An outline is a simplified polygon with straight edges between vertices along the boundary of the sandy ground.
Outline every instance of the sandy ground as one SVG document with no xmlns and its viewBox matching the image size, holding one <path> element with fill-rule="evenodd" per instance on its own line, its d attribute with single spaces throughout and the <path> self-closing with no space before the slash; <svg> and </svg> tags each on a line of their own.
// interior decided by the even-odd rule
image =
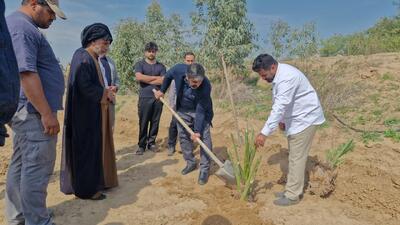
<svg viewBox="0 0 400 225">
<path fill-rule="evenodd" d="M 360 225 L 400 225 L 400 144 L 388 140 L 367 146 L 357 142 L 355 150 L 347 155 L 345 162 L 338 169 L 337 190 L 326 199 L 306 194 L 300 204 L 285 208 L 277 207 L 272 204 L 274 192 L 283 190 L 283 186 L 277 182 L 287 170 L 287 142 L 279 131 L 267 140 L 266 147 L 262 148 L 259 154 L 262 158 L 262 164 L 258 174 L 254 197 L 255 201 L 250 203 L 238 201 L 234 197 L 234 192 L 225 186 L 216 176 L 212 175 L 207 185 L 201 187 L 197 183 L 198 170 L 183 177 L 180 172 L 185 165 L 182 155 L 177 153 L 173 157 L 168 157 L 166 151 L 167 130 L 171 116 L 165 109 L 162 118 L 158 143 L 161 153 L 146 153 L 142 156 L 135 155 L 138 132 L 137 111 L 137 97 L 120 96 L 115 136 L 117 162 L 120 186 L 109 191 L 105 201 L 84 201 L 63 194 L 59 191 L 60 141 L 57 150 L 57 161 L 55 170 L 48 189 L 47 205 L 54 211 L 56 224 L 66 225 L 74 224 L 85 225 L 132 225 L 136 224 L 151 225 L 181 224 L 186 225 L 208 225 L 215 224 L 222 225 L 237 224 L 262 225 L 281 224 L 324 225 L 337 224 Z M 319 129 L 313 143 L 310 157 L 323 157 L 327 149 L 334 147 L 348 139 L 353 133 L 342 129 L 339 124 L 332 123 L 329 128 Z M 231 116 L 217 108 L 212 132 L 215 151 L 220 158 L 226 158 L 226 151 L 231 147 L 230 136 L 234 127 Z M 11 155 L 10 139 L 7 146 L 0 151 L 0 211 L 4 212 L 4 198 L 5 176 L 8 161 Z M 263 126 L 264 121 L 249 121 L 250 127 L 258 130 Z M 0 224 L 6 224 L 3 213 L 0 213 Z M 242 122 L 241 127 L 247 126 Z M 62 113 L 58 116 L 62 120 Z M 213 165 L 213 172 L 217 168 Z"/>
</svg>

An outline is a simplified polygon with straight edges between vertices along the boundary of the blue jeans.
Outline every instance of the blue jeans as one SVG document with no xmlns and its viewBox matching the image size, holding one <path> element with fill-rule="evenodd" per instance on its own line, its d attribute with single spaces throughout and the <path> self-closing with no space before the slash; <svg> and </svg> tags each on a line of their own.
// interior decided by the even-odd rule
<svg viewBox="0 0 400 225">
<path fill-rule="evenodd" d="M 13 131 L 13 150 L 14 150 L 9 167 L 7 177 L 5 200 L 6 202 L 6 214 L 7 220 L 10 225 L 51 225 L 53 223 L 46 207 L 47 187 L 51 176 L 53 172 L 56 156 L 56 148 L 57 136 L 50 136 L 43 133 L 44 129 L 41 122 L 39 114 L 29 114 L 24 106 L 14 116 L 11 122 L 11 126 Z"/>
</svg>

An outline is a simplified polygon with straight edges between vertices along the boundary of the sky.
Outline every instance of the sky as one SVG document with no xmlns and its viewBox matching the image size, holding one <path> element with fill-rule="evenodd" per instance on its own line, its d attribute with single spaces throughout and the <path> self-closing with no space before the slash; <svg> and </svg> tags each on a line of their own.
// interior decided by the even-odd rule
<svg viewBox="0 0 400 225">
<path fill-rule="evenodd" d="M 281 19 L 289 23 L 290 26 L 298 27 L 308 22 L 315 22 L 320 37 L 325 38 L 329 37 L 335 34 L 348 34 L 364 30 L 372 26 L 381 18 L 387 16 L 394 16 L 396 13 L 396 7 L 392 4 L 393 0 L 296 0 L 247 0 L 248 13 L 248 17 L 255 26 L 259 39 L 260 51 L 266 51 L 267 47 L 264 45 L 271 22 Z M 67 16 L 68 20 L 57 19 L 50 28 L 44 31 L 56 55 L 64 65 L 69 62 L 74 51 L 80 47 L 80 34 L 85 26 L 95 22 L 101 22 L 106 24 L 112 29 L 121 19 L 132 18 L 140 21 L 144 20 L 146 9 L 150 4 L 152 0 L 59 0 L 61 8 Z M 190 25 L 190 13 L 196 10 L 195 5 L 193 0 L 158 0 L 162 8 L 164 15 L 168 16 L 174 13 L 180 14 L 187 26 Z M 6 16 L 19 8 L 21 0 L 5 0 L 6 6 Z"/>
</svg>

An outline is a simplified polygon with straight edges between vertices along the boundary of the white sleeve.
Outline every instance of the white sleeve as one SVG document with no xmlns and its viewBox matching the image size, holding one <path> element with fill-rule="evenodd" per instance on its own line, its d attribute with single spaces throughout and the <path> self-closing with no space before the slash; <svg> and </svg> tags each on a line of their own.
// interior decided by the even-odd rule
<svg viewBox="0 0 400 225">
<path fill-rule="evenodd" d="M 293 100 L 299 80 L 297 76 L 296 76 L 289 80 L 286 80 L 277 84 L 275 88 L 276 88 L 277 92 L 274 98 L 274 103 L 270 114 L 261 132 L 263 135 L 268 136 L 274 131 L 275 131 L 279 124 L 279 122 L 282 122 L 284 114 L 289 104 L 291 104 Z"/>
</svg>

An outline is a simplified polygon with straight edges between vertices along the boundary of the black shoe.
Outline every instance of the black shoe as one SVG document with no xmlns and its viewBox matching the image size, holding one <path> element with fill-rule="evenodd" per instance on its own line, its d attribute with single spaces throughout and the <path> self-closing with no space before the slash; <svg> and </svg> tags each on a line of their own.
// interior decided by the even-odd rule
<svg viewBox="0 0 400 225">
<path fill-rule="evenodd" d="M 98 193 L 96 194 L 90 198 L 90 200 L 97 201 L 98 201 L 106 199 L 106 195 L 105 195 L 102 193 Z"/>
<path fill-rule="evenodd" d="M 208 172 L 201 171 L 199 175 L 198 182 L 199 185 L 205 185 L 208 181 L 209 176 Z"/>
<path fill-rule="evenodd" d="M 158 152 L 158 149 L 155 144 L 150 144 L 152 145 L 148 145 L 147 149 L 150 151 L 154 152 Z"/>
<path fill-rule="evenodd" d="M 136 150 L 136 155 L 143 155 L 145 150 L 144 148 L 139 147 L 137 151 Z"/>
<path fill-rule="evenodd" d="M 185 175 L 195 170 L 196 169 L 196 165 L 195 164 L 193 165 L 186 165 L 186 166 L 181 172 L 182 175 Z"/>
<path fill-rule="evenodd" d="M 168 148 L 168 156 L 173 156 L 175 152 L 175 147 L 172 146 Z"/>
</svg>

